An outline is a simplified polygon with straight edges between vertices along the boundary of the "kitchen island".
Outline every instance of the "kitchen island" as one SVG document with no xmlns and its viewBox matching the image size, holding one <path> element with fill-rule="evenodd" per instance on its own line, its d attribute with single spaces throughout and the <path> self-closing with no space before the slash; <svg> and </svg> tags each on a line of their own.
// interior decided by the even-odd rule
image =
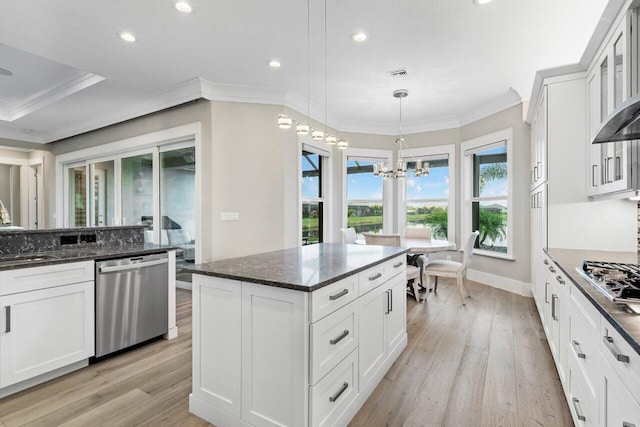
<svg viewBox="0 0 640 427">
<path fill-rule="evenodd" d="M 406 346 L 406 248 L 322 243 L 239 258 L 217 261 L 188 268 L 193 274 L 193 388 L 190 397 L 190 411 L 216 425 L 235 426 L 287 425 L 292 426 L 347 425 Z"/>
</svg>

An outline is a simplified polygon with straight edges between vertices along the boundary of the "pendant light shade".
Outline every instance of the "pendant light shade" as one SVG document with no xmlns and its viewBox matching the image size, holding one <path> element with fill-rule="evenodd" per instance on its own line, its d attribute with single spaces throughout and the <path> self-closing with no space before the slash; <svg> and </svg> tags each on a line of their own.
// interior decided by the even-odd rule
<svg viewBox="0 0 640 427">
<path fill-rule="evenodd" d="M 284 129 L 288 129 L 292 127 L 292 119 L 289 117 L 285 115 L 281 114 L 278 119 L 278 124 L 279 128 Z"/>
</svg>

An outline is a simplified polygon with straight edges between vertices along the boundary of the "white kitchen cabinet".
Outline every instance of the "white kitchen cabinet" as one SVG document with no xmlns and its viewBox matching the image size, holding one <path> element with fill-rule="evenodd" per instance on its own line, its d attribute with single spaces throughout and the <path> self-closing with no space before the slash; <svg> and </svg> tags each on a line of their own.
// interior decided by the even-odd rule
<svg viewBox="0 0 640 427">
<path fill-rule="evenodd" d="M 588 117 L 587 121 L 589 129 L 587 138 L 589 167 L 587 182 L 587 191 L 590 196 L 604 195 L 623 191 L 629 189 L 631 185 L 631 178 L 627 164 L 630 160 L 630 146 L 627 141 L 623 141 L 600 144 L 590 144 L 601 124 L 611 112 L 631 95 L 631 39 L 632 11 L 625 14 L 615 29 L 611 31 L 599 55 L 593 62 L 588 73 L 587 81 L 588 107 Z"/>
<path fill-rule="evenodd" d="M 90 358 L 94 353 L 94 297 L 93 262 L 82 262 L 4 271 L 0 276 L 0 388 L 12 386 Z"/>
<path fill-rule="evenodd" d="M 543 86 L 531 124 L 531 165 L 530 169 L 531 187 L 532 190 L 547 181 L 547 90 L 547 86 Z"/>
<path fill-rule="evenodd" d="M 190 396 L 190 411 L 216 425 L 235 426 L 314 426 L 346 425 L 371 393 L 406 345 L 406 287 L 405 255 L 401 255 L 312 292 L 307 292 L 198 274 L 193 275 L 193 390 Z"/>
<path fill-rule="evenodd" d="M 604 368 L 602 409 L 603 427 L 640 427 L 640 405 L 630 392 L 622 383 L 617 375 L 610 369 Z"/>
</svg>

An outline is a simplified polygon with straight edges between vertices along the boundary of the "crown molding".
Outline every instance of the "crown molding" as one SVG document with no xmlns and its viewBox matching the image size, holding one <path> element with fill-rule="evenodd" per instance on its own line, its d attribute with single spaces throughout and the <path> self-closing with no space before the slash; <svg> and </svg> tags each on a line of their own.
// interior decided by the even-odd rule
<svg viewBox="0 0 640 427">
<path fill-rule="evenodd" d="M 73 77 L 52 86 L 46 85 L 45 82 L 40 85 L 43 87 L 36 89 L 35 93 L 28 97 L 26 101 L 8 110 L 0 111 L 0 120 L 11 122 L 29 114 L 39 110 L 51 104 L 105 80 L 104 77 L 88 72 L 82 72 Z"/>
<path fill-rule="evenodd" d="M 522 99 L 518 92 L 514 88 L 509 88 L 509 91 L 505 94 L 496 98 L 477 108 L 467 111 L 459 116 L 460 123 L 460 127 L 467 125 L 522 103 Z"/>
</svg>

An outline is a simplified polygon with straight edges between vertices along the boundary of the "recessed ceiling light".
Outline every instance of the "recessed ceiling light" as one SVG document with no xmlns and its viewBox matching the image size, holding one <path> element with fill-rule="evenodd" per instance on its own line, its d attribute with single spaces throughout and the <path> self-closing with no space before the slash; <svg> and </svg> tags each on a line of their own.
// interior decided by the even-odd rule
<svg viewBox="0 0 640 427">
<path fill-rule="evenodd" d="M 11 76 L 14 74 L 11 71 L 0 67 L 0 76 Z"/>
<path fill-rule="evenodd" d="M 270 59 L 272 60 L 268 60 L 267 63 L 270 67 L 275 68 L 279 68 L 281 65 L 280 61 L 279 61 L 275 59 Z"/>
<path fill-rule="evenodd" d="M 192 12 L 192 8 L 190 4 L 184 1 L 179 1 L 175 3 L 175 8 L 179 11 L 183 13 L 190 13 Z"/>
<path fill-rule="evenodd" d="M 493 0 L 473 0 L 474 4 L 479 5 L 487 4 L 488 3 L 492 1 Z"/>
<path fill-rule="evenodd" d="M 119 35 L 119 37 L 123 40 L 127 42 L 135 42 L 136 40 L 136 38 L 132 33 L 128 32 L 120 32 Z"/>
<path fill-rule="evenodd" d="M 354 41 L 358 42 L 362 42 L 366 40 L 368 37 L 366 33 L 362 32 L 355 32 L 357 33 L 353 33 L 351 37 Z"/>
</svg>

